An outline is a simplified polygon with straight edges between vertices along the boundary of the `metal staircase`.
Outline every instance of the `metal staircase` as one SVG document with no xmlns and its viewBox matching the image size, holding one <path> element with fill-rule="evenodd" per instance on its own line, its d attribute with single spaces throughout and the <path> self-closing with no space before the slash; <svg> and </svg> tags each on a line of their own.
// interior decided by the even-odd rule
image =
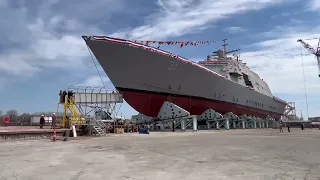
<svg viewBox="0 0 320 180">
<path fill-rule="evenodd" d="M 79 126 L 84 124 L 85 122 L 86 121 L 82 118 L 82 114 L 79 108 L 74 102 L 72 98 L 68 98 L 67 96 L 64 103 L 65 104 L 65 108 L 69 109 L 71 116 L 71 120 L 72 124 L 77 125 Z M 65 115 L 66 117 L 66 114 Z"/>
<path fill-rule="evenodd" d="M 79 112 L 78 107 L 74 104 L 70 103 L 69 105 L 68 103 L 68 108 L 71 114 L 71 117 L 73 122 L 78 124 L 81 125 L 82 123 L 81 114 Z"/>
<path fill-rule="evenodd" d="M 106 132 L 107 126 L 100 120 L 98 120 L 94 118 L 91 122 L 91 125 L 92 127 L 99 136 L 107 136 Z"/>
</svg>

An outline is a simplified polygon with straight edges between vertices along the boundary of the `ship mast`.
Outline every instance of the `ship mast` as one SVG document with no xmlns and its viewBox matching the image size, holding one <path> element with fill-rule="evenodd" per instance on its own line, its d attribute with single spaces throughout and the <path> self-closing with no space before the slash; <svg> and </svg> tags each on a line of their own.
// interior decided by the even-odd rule
<svg viewBox="0 0 320 180">
<path fill-rule="evenodd" d="M 223 39 L 222 42 L 223 40 L 223 45 L 222 45 L 224 48 L 224 52 L 226 52 L 226 46 L 229 44 L 226 44 L 227 39 Z"/>
<path fill-rule="evenodd" d="M 240 48 L 234 50 L 228 51 L 227 51 L 226 47 L 229 45 L 226 43 L 227 39 L 223 39 L 223 41 L 222 39 L 223 43 L 222 47 L 223 45 L 223 50 L 214 51 L 213 54 L 214 55 L 218 56 L 218 58 L 228 59 L 227 58 L 227 54 L 230 54 L 231 53 L 240 51 L 242 49 L 238 49 Z"/>
</svg>

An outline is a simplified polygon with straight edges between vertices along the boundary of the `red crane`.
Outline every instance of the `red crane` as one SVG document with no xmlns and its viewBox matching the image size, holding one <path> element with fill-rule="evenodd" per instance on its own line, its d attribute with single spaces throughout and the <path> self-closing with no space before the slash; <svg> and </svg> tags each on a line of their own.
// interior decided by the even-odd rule
<svg viewBox="0 0 320 180">
<path fill-rule="evenodd" d="M 316 50 L 307 43 L 300 39 L 297 40 L 297 42 L 300 42 L 304 48 L 305 48 L 310 52 L 315 55 L 316 59 L 317 57 L 318 71 L 318 75 L 320 78 L 320 39 L 319 37 L 318 47 L 317 45 L 317 50 Z"/>
</svg>

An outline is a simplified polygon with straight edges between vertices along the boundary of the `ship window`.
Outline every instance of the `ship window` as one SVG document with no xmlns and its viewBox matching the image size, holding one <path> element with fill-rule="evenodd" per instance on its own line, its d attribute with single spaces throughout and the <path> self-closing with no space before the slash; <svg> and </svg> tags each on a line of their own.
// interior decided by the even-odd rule
<svg viewBox="0 0 320 180">
<path fill-rule="evenodd" d="M 249 80 L 249 76 L 246 74 L 243 73 L 242 72 L 243 76 L 246 86 L 248 86 L 253 88 L 253 85 L 250 79 Z"/>
</svg>

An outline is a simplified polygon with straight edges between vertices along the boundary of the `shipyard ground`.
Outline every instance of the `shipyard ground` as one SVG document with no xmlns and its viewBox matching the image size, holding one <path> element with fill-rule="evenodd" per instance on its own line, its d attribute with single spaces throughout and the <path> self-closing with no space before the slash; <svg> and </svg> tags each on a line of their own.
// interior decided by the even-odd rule
<svg viewBox="0 0 320 180">
<path fill-rule="evenodd" d="M 108 179 L 152 179 L 167 180 L 188 179 L 192 180 L 199 179 L 277 179 L 320 179 L 320 130 L 316 129 L 302 131 L 298 129 L 292 129 L 290 133 L 286 132 L 282 133 L 274 129 L 256 130 L 203 131 L 194 133 L 190 132 L 161 133 L 157 132 L 146 135 L 133 134 L 115 135 L 108 137 L 91 138 L 72 140 L 66 142 L 60 141 L 52 142 L 48 139 L 26 140 L 1 140 L 0 145 L 0 180 L 6 180 L 50 180 L 59 179 L 63 180 Z"/>
</svg>

